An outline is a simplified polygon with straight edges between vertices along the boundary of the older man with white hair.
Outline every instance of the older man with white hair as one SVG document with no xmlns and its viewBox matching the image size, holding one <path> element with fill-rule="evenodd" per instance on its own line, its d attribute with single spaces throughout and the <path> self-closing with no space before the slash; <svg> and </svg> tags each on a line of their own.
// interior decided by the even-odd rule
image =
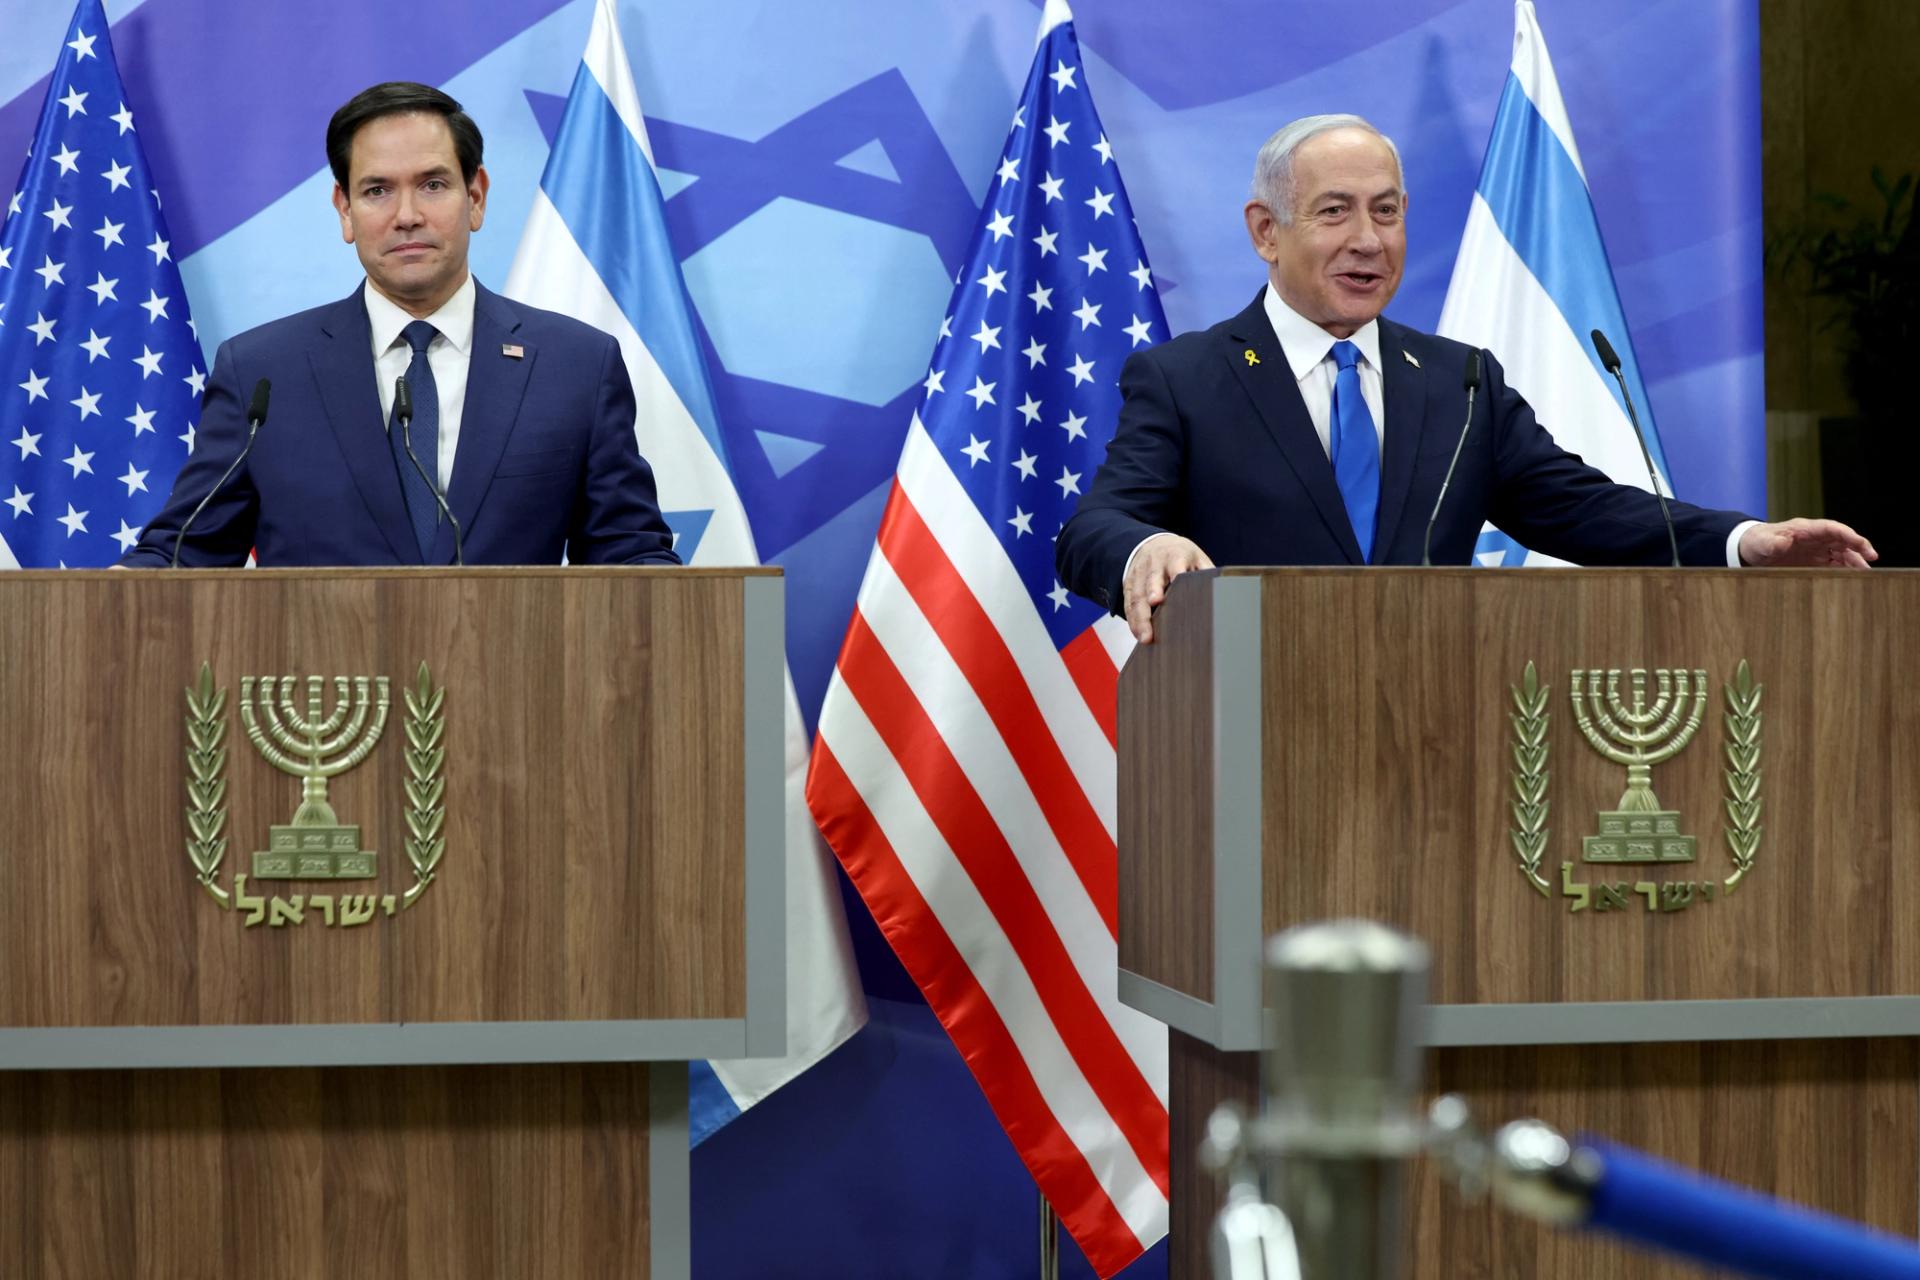
<svg viewBox="0 0 1920 1280">
<path fill-rule="evenodd" d="M 1391 140 L 1357 115 L 1316 115 L 1288 123 L 1261 147 L 1244 216 L 1254 249 L 1267 265 L 1267 285 L 1246 310 L 1228 321 L 1134 354 L 1122 372 L 1123 409 L 1106 461 L 1055 546 L 1059 578 L 1070 589 L 1125 617 L 1141 643 L 1152 641 L 1152 614 L 1174 576 L 1219 564 L 1421 564 L 1428 523 L 1469 409 L 1464 380 L 1470 347 L 1380 318 L 1403 276 L 1408 198 L 1398 152 Z M 1467 564 L 1482 525 L 1490 520 L 1528 546 L 1579 564 L 1656 565 L 1670 562 L 1672 547 L 1655 495 L 1613 481 L 1557 445 L 1484 351 L 1472 422 L 1430 540 L 1433 563 Z M 1797 519 L 1776 524 L 1672 502 L 1678 554 L 1685 565 L 1866 565 L 1876 554 L 1865 538 L 1835 521 Z"/>
</svg>

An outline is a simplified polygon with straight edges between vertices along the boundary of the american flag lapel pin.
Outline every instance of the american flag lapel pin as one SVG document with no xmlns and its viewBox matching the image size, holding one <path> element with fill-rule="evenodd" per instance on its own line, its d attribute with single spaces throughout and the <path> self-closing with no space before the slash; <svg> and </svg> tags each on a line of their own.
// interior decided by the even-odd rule
<svg viewBox="0 0 1920 1280">
<path fill-rule="evenodd" d="M 1417 370 L 1421 367 L 1418 360 L 1409 352 L 1403 350 L 1402 354 L 1405 360 Z"/>
<path fill-rule="evenodd" d="M 524 347 L 518 344 L 502 344 L 502 355 L 509 358 L 518 359 L 524 358 Z"/>
</svg>

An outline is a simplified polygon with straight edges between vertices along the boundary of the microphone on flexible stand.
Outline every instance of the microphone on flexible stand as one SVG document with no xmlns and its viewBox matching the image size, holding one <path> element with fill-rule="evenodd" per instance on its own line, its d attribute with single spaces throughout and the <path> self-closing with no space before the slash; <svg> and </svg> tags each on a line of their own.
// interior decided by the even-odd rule
<svg viewBox="0 0 1920 1280">
<path fill-rule="evenodd" d="M 169 567 L 178 568 L 183 544 L 187 532 L 211 499 L 224 485 L 254 446 L 257 433 L 267 416 L 270 393 L 270 381 L 262 377 L 254 386 L 247 411 L 249 429 L 246 441 L 242 449 L 184 522 L 176 536 Z"/>
<path fill-rule="evenodd" d="M 464 566 L 461 528 L 451 512 L 437 484 L 422 465 L 411 444 L 410 431 L 413 412 L 410 388 L 405 375 L 396 379 L 394 406 L 401 427 L 403 448 L 408 458 L 434 498 L 440 513 L 449 522 L 453 535 L 456 566 Z"/>
<path fill-rule="evenodd" d="M 1467 395 L 1467 408 L 1464 422 L 1428 522 L 1423 543 L 1422 567 L 1431 567 L 1430 552 L 1431 537 L 1446 494 L 1472 423 L 1475 396 L 1481 380 L 1481 352 L 1476 348 L 1469 351 L 1465 367 L 1463 382 Z"/>
<path fill-rule="evenodd" d="M 1678 549 L 1676 532 L 1666 497 L 1663 491 L 1643 432 L 1638 420 L 1628 387 L 1623 375 L 1621 361 L 1603 332 L 1597 328 L 1591 331 L 1591 340 L 1604 368 L 1614 376 L 1620 387 L 1629 415 L 1668 534 L 1672 553 L 1672 567 L 1681 568 L 1682 563 Z"/>
</svg>

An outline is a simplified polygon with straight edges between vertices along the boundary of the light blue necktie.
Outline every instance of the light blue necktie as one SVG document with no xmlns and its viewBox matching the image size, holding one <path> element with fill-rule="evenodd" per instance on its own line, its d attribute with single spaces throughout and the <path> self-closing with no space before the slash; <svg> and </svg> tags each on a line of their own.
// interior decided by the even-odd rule
<svg viewBox="0 0 1920 1280">
<path fill-rule="evenodd" d="M 439 426 L 437 389 L 426 351 L 437 330 L 427 321 L 416 320 L 406 325 L 401 334 L 413 352 L 407 375 L 413 408 L 410 437 L 415 455 L 431 474 L 437 472 Z M 411 523 L 423 561 L 429 558 L 435 537 L 439 513 L 434 494 L 406 454 L 396 403 L 390 429 L 390 444 Z"/>
<path fill-rule="evenodd" d="M 1336 480 L 1359 546 L 1363 562 L 1371 562 L 1380 485 L 1379 441 L 1374 423 L 1362 393 L 1357 364 L 1361 353 L 1353 342 L 1344 340 L 1334 343 L 1331 352 L 1337 366 L 1330 415 L 1330 445 Z"/>
</svg>

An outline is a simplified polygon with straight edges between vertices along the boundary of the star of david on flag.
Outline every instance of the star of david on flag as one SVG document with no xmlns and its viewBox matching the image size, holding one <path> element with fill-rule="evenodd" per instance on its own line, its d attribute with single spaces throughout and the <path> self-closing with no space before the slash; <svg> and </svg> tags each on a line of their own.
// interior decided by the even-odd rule
<svg viewBox="0 0 1920 1280">
<path fill-rule="evenodd" d="M 636 393 L 638 447 L 653 467 L 661 503 L 682 559 L 695 566 L 759 564 L 751 528 L 721 450 L 709 377 L 694 329 L 693 310 L 668 231 L 645 119 L 611 0 L 598 0 L 585 49 L 505 289 L 507 296 L 584 320 L 618 339 Z M 785 682 L 785 796 L 783 833 L 787 859 L 784 937 L 755 940 L 783 948 L 788 982 L 785 1053 L 779 1057 L 693 1062 L 689 1067 L 689 1138 L 696 1145 L 827 1055 L 866 1023 L 866 1006 L 857 980 L 837 883 L 803 801 L 806 737 L 790 676 Z"/>
<path fill-rule="evenodd" d="M 1510 68 L 1436 332 L 1499 354 L 1511 385 L 1526 398 L 1558 443 L 1619 483 L 1648 489 L 1648 473 L 1617 386 L 1602 367 L 1587 335 L 1597 327 L 1617 344 L 1663 488 L 1669 492 L 1665 458 L 1570 123 L 1532 0 L 1516 0 L 1514 45 Z M 1565 563 L 1523 547 L 1489 524 L 1476 544 L 1475 561 L 1486 566 L 1556 565 Z"/>
<path fill-rule="evenodd" d="M 0 566 L 49 567 L 105 566 L 133 545 L 146 521 L 158 510 L 191 449 L 206 374 L 165 223 L 122 86 L 100 0 L 81 0 L 54 71 L 28 159 L 0 230 Z"/>
<path fill-rule="evenodd" d="M 1119 371 L 1130 352 L 1170 336 L 1113 153 L 1091 102 L 1067 4 L 1048 0 L 1036 56 L 941 331 L 820 721 L 807 794 L 817 821 L 893 947 L 952 1037 L 1042 1193 L 1101 1276 L 1117 1272 L 1166 1234 L 1168 1217 L 1167 1065 L 1165 1028 L 1118 1001 L 1115 712 L 1118 667 L 1132 646 L 1123 622 L 1070 595 L 1054 576 L 1054 539 L 1090 483 L 1119 417 Z"/>
</svg>

